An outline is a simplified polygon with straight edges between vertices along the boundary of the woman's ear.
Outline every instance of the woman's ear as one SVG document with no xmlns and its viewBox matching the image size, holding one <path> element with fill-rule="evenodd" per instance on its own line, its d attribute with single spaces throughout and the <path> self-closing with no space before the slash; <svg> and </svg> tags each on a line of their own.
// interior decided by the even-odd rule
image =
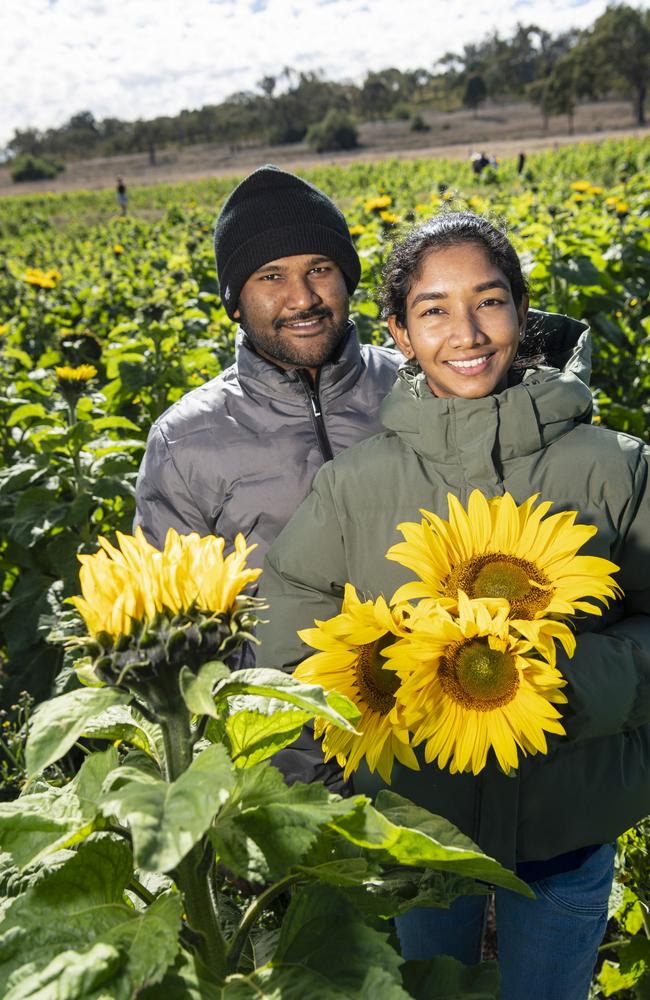
<svg viewBox="0 0 650 1000">
<path fill-rule="evenodd" d="M 405 358 L 410 359 L 414 357 L 414 352 L 409 337 L 407 328 L 400 325 L 397 320 L 396 314 L 388 315 L 387 321 L 388 329 L 398 348 Z"/>
<path fill-rule="evenodd" d="M 517 310 L 520 333 L 520 340 L 525 333 L 527 321 L 529 305 L 529 298 L 528 294 L 524 294 L 521 303 Z"/>
</svg>

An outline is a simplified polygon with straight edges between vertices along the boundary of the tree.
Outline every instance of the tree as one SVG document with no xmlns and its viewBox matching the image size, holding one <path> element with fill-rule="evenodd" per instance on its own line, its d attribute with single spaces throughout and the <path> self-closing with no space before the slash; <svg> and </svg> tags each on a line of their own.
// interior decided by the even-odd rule
<svg viewBox="0 0 650 1000">
<path fill-rule="evenodd" d="M 358 144 L 358 134 L 353 121 L 347 113 L 331 109 L 322 121 L 312 125 L 307 132 L 307 141 L 311 148 L 318 152 L 336 151 L 356 148 Z"/>
<path fill-rule="evenodd" d="M 633 92 L 636 121 L 640 125 L 645 125 L 645 102 L 650 75 L 650 10 L 641 10 L 623 3 L 618 5 L 611 5 L 596 21 L 591 29 L 584 34 L 575 52 L 581 66 L 586 68 L 592 81 L 596 79 L 599 92 L 604 94 L 613 87 Z M 585 82 L 580 78 L 577 82 L 581 90 L 585 89 Z"/>
<path fill-rule="evenodd" d="M 463 96 L 463 104 L 474 111 L 474 116 L 477 117 L 478 108 L 485 100 L 487 96 L 487 89 L 483 78 L 478 74 L 474 74 L 467 79 L 465 90 Z"/>
<path fill-rule="evenodd" d="M 566 114 L 568 118 L 568 126 L 569 134 L 573 134 L 576 97 L 575 72 L 575 64 L 571 56 L 567 55 L 557 61 L 552 72 L 548 77 L 534 82 L 528 89 L 529 98 L 534 103 L 538 104 L 542 113 L 545 131 L 548 128 L 548 116 Z"/>
</svg>

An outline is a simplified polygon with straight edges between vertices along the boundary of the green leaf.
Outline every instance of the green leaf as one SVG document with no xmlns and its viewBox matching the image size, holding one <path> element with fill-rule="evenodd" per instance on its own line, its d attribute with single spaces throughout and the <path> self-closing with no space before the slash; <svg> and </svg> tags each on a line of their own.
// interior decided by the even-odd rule
<svg viewBox="0 0 650 1000">
<path fill-rule="evenodd" d="M 50 422 L 54 422 L 54 418 L 47 413 L 44 406 L 40 403 L 27 403 L 16 407 L 6 421 L 6 427 L 12 427 L 18 424 L 25 419 L 33 417 L 40 418 L 45 418 Z"/>
<path fill-rule="evenodd" d="M 200 961 L 197 956 L 181 949 L 173 965 L 169 968 L 161 982 L 154 986 L 146 988 L 138 995 L 138 1000 L 215 1000 L 219 995 L 219 983 L 207 968 Z"/>
<path fill-rule="evenodd" d="M 183 699 L 190 712 L 196 715 L 207 715 L 213 718 L 218 718 L 213 694 L 213 690 L 218 681 L 222 680 L 231 675 L 230 669 L 223 663 L 219 661 L 213 661 L 204 664 L 196 674 L 187 667 L 182 668 L 179 675 L 179 684 Z"/>
<path fill-rule="evenodd" d="M 357 798 L 354 811 L 332 822 L 331 827 L 362 848 L 382 851 L 400 865 L 413 865 L 450 871 L 532 896 L 530 888 L 512 873 L 484 854 L 450 822 L 419 807 L 393 792 L 382 790 L 377 794 L 376 809 L 363 799 Z"/>
<path fill-rule="evenodd" d="M 345 888 L 345 894 L 364 914 L 385 919 L 400 915 L 415 907 L 448 908 L 459 896 L 487 894 L 489 888 L 472 879 L 466 879 L 452 873 L 425 869 L 404 868 L 390 870 L 372 878 L 367 884 L 354 887 Z"/>
<path fill-rule="evenodd" d="M 83 1000 L 100 995 L 96 992 L 109 983 L 123 967 L 127 960 L 127 956 L 114 947 L 100 942 L 94 945 L 85 954 L 71 950 L 60 953 L 41 971 L 27 976 L 5 994 L 5 1000 Z M 130 1000 L 125 984 L 118 994 L 111 989 L 111 997 L 117 1000 Z"/>
<path fill-rule="evenodd" d="M 318 716 L 347 731 L 356 732 L 350 720 L 355 721 L 361 716 L 358 708 L 346 697 L 337 693 L 331 699 L 327 698 L 322 688 L 316 685 L 303 684 L 282 671 L 265 668 L 234 671 L 230 677 L 219 684 L 215 693 L 217 703 L 226 698 L 236 695 L 255 695 L 278 699 L 304 710 L 311 717 Z"/>
<path fill-rule="evenodd" d="M 65 515 L 65 508 L 60 502 L 55 492 L 39 486 L 32 486 L 20 495 L 16 503 L 13 520 L 9 532 L 9 537 L 18 544 L 29 548 L 33 545 L 42 537 L 50 532 L 52 528 L 61 523 Z"/>
<path fill-rule="evenodd" d="M 410 961 L 403 964 L 402 975 L 404 985 L 414 1000 L 496 1000 L 499 996 L 499 976 L 496 962 L 488 962 L 468 967 L 450 956 L 439 956 L 427 961 Z"/>
<path fill-rule="evenodd" d="M 0 953 L 0 992 L 2 996 L 15 996 L 7 991 L 19 987 L 32 976 L 41 974 L 43 982 L 52 981 L 52 997 L 96 997 L 94 992 L 69 993 L 65 972 L 66 965 L 56 958 L 73 950 L 75 955 L 66 957 L 80 976 L 105 975 L 98 997 L 131 999 L 143 986 L 158 983 L 178 955 L 182 902 L 178 894 L 164 893 L 146 910 L 135 910 L 124 902 L 124 892 L 132 875 L 131 852 L 125 841 L 103 833 L 83 843 L 72 857 L 55 870 L 47 873 L 10 904 L 0 929 L 4 946 Z M 108 959 L 114 950 L 121 956 L 120 962 L 97 963 L 95 948 L 99 943 L 107 947 L 101 953 Z"/>
<path fill-rule="evenodd" d="M 228 700 L 228 713 L 225 719 L 224 728 L 229 741 L 231 756 L 237 767 L 249 767 L 266 759 L 298 738 L 305 722 L 309 720 L 311 715 L 280 700 L 248 696 L 240 696 Z"/>
<path fill-rule="evenodd" d="M 138 867 L 146 871 L 171 871 L 207 830 L 219 806 L 227 800 L 234 782 L 232 765 L 223 746 L 213 744 L 199 754 L 187 770 L 172 784 L 131 768 L 128 781 L 119 788 L 108 790 L 101 805 L 105 816 L 115 815 L 132 833 L 135 859 Z M 124 775 L 125 767 L 119 769 Z"/>
<path fill-rule="evenodd" d="M 102 785 L 109 773 L 118 765 L 118 753 L 113 747 L 105 752 L 94 754 L 86 759 L 74 780 L 61 788 L 45 785 L 44 790 L 24 795 L 13 801 L 0 804 L 0 848 L 12 855 L 15 862 L 21 868 L 34 863 L 47 854 L 72 845 L 88 836 L 95 828 Z"/>
<path fill-rule="evenodd" d="M 265 762 L 249 769 L 238 771 L 229 801 L 217 816 L 209 834 L 222 862 L 228 869 L 252 882 L 264 882 L 282 877 L 294 866 L 304 861 L 321 828 L 334 818 L 343 816 L 353 809 L 355 800 L 345 800 L 331 794 L 320 784 L 307 785 L 299 783 L 287 787 L 278 771 Z"/>
<path fill-rule="evenodd" d="M 246 1000 L 253 997 L 320 1000 L 373 1000 L 378 997 L 400 1000 L 407 995 L 401 990 L 399 968 L 403 961 L 388 943 L 388 935 L 367 926 L 356 909 L 337 891 L 325 886 L 312 886 L 295 893 L 284 919 L 276 951 L 268 967 L 227 986 L 222 995 L 225 1000 Z M 391 988 L 388 992 L 371 993 L 371 986 L 380 983 Z"/>
<path fill-rule="evenodd" d="M 95 688 L 86 687 L 72 691 L 43 703 L 39 706 L 34 714 L 26 749 L 26 762 L 28 774 L 32 776 L 38 773 L 64 755 L 75 743 L 90 721 L 114 705 L 126 705 L 131 699 L 131 695 L 111 687 Z"/>
<path fill-rule="evenodd" d="M 80 736 L 94 739 L 105 739 L 113 741 L 120 740 L 142 750 L 160 763 L 162 759 L 162 735 L 160 726 L 146 719 L 135 709 L 130 706 L 119 704 L 111 707 L 86 724 Z"/>
</svg>

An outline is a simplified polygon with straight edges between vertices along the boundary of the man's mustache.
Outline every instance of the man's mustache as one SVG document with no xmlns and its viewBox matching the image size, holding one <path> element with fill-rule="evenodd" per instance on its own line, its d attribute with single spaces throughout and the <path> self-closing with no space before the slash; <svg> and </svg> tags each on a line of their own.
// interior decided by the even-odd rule
<svg viewBox="0 0 650 1000">
<path fill-rule="evenodd" d="M 310 310 L 298 313 L 291 317 L 287 318 L 279 319 L 274 322 L 274 329 L 278 330 L 283 326 L 291 323 L 308 321 L 313 319 L 322 318 L 332 318 L 332 311 L 326 307 L 317 307 Z"/>
</svg>

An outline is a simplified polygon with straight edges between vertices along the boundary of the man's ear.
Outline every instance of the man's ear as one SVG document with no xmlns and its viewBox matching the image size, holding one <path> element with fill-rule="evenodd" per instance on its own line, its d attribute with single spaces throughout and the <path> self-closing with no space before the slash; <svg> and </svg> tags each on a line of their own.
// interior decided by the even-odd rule
<svg viewBox="0 0 650 1000">
<path fill-rule="evenodd" d="M 414 358 L 414 352 L 410 340 L 407 327 L 401 326 L 397 320 L 396 314 L 388 315 L 387 323 L 389 331 L 395 342 L 397 347 L 406 359 Z"/>
<path fill-rule="evenodd" d="M 234 311 L 233 316 L 233 318 L 237 320 L 241 319 L 241 314 L 239 308 L 238 308 Z"/>
</svg>

